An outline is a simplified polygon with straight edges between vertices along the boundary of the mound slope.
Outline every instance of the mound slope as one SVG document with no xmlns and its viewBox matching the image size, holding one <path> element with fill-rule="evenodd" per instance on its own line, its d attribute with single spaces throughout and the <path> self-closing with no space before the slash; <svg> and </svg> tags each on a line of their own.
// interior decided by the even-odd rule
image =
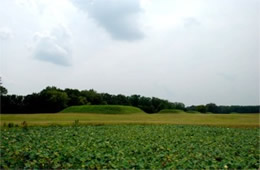
<svg viewBox="0 0 260 170">
<path fill-rule="evenodd" d="M 129 106 L 111 105 L 83 105 L 79 106 L 72 106 L 65 109 L 60 112 L 63 113 L 94 113 L 111 114 L 123 114 L 140 113 L 144 113 L 142 110 L 136 107 Z"/>
<path fill-rule="evenodd" d="M 176 113 L 174 114 L 186 113 L 182 110 L 174 109 L 164 109 L 159 112 L 160 113 Z"/>
</svg>

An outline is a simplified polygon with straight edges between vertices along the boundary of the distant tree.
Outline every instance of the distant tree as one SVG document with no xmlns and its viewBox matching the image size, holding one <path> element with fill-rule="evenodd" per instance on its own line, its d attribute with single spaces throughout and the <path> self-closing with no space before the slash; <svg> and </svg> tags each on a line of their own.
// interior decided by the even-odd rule
<svg viewBox="0 0 260 170">
<path fill-rule="evenodd" d="M 152 106 L 154 110 L 152 112 L 156 113 L 157 112 L 158 112 L 162 109 L 164 108 L 164 104 L 163 106 L 164 101 L 158 98 L 154 97 L 152 97 L 151 102 Z"/>
<path fill-rule="evenodd" d="M 6 88 L 1 85 L 0 86 L 0 94 L 1 96 L 6 95 L 7 95 L 8 91 Z"/>
<path fill-rule="evenodd" d="M 22 113 L 24 110 L 23 100 L 24 98 L 23 96 L 13 95 L 7 95 L 5 96 L 1 96 L 1 113 Z"/>
<path fill-rule="evenodd" d="M 94 90 L 92 89 L 88 90 L 85 90 L 81 91 L 81 96 L 85 97 L 86 99 L 89 103 L 89 104 L 98 105 L 103 103 L 102 96 Z"/>
<path fill-rule="evenodd" d="M 87 100 L 86 97 L 82 96 L 81 95 L 80 91 L 76 89 L 71 89 L 67 88 L 63 91 L 68 95 L 69 99 L 68 104 L 66 105 L 70 106 L 77 105 L 82 105 L 87 104 Z"/>
<path fill-rule="evenodd" d="M 203 105 L 199 105 L 197 106 L 196 107 L 196 111 L 203 113 L 206 113 L 206 107 Z"/>
<path fill-rule="evenodd" d="M 139 105 L 140 95 L 132 95 L 129 97 L 129 101 L 131 105 L 137 107 Z"/>
<path fill-rule="evenodd" d="M 5 87 L 2 86 L 3 82 L 2 84 L 2 77 L 0 77 L 0 96 L 7 95 L 8 91 Z"/>
<path fill-rule="evenodd" d="M 217 105 L 213 103 L 210 103 L 206 105 L 206 112 L 208 112 L 217 113 L 218 111 L 218 106 Z"/>
<path fill-rule="evenodd" d="M 40 94 L 39 94 L 43 102 L 43 106 L 42 111 L 45 112 L 56 112 L 60 111 L 66 107 L 69 100 L 69 98 L 67 94 L 61 90 L 56 88 L 57 87 L 47 87 L 47 88 L 41 91 Z"/>
<path fill-rule="evenodd" d="M 141 98 L 140 96 L 139 103 L 138 107 L 144 111 L 148 113 L 154 113 L 154 109 L 155 110 L 153 106 L 152 105 L 151 98 L 142 96 Z"/>
<path fill-rule="evenodd" d="M 44 100 L 43 99 L 39 93 L 34 93 L 29 95 L 28 95 L 24 97 L 24 101 L 23 101 L 25 109 L 24 108 L 25 112 L 31 113 L 34 113 L 43 112 L 43 110 L 45 110 Z"/>
<path fill-rule="evenodd" d="M 191 106 L 186 107 L 186 111 L 196 111 L 196 106 L 193 105 Z"/>
<path fill-rule="evenodd" d="M 236 106 L 232 105 L 234 106 L 218 106 L 218 113 L 234 113 L 232 112 L 239 113 L 259 113 L 260 111 L 260 106 Z"/>
<path fill-rule="evenodd" d="M 185 105 L 184 104 L 179 102 L 175 102 L 174 104 L 173 102 L 174 109 L 185 110 Z"/>
<path fill-rule="evenodd" d="M 114 104 L 113 97 L 113 95 L 106 93 L 101 93 L 102 100 L 104 104 L 109 104 L 110 105 Z"/>
<path fill-rule="evenodd" d="M 116 104 L 121 105 L 130 105 L 130 103 L 127 97 L 121 94 L 115 96 L 116 102 Z"/>
</svg>

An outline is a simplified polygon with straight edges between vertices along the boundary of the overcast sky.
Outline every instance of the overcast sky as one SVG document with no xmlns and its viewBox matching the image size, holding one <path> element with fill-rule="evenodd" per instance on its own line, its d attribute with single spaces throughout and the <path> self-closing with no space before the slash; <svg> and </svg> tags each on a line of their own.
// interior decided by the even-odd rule
<svg viewBox="0 0 260 170">
<path fill-rule="evenodd" d="M 208 103 L 213 102 L 219 105 L 254 105 L 259 104 L 259 69 L 260 47 L 259 40 L 260 0 L 0 0 L 0 74 L 3 84 L 8 90 L 10 94 L 20 94 L 24 95 L 34 92 L 38 92 L 47 86 L 56 86 L 60 88 L 94 89 L 100 92 L 129 95 L 138 94 L 150 97 L 154 96 L 167 99 L 173 102 L 182 102 L 187 105 Z"/>
</svg>

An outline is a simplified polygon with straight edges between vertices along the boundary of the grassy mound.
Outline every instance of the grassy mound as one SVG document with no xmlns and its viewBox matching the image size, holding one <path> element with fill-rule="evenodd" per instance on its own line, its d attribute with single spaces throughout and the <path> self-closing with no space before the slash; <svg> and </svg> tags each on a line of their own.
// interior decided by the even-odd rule
<svg viewBox="0 0 260 170">
<path fill-rule="evenodd" d="M 111 105 L 83 105 L 79 106 L 72 106 L 65 109 L 60 112 L 63 113 L 94 113 L 111 114 L 122 114 L 139 113 L 145 113 L 140 109 L 135 107 L 129 106 Z"/>
<path fill-rule="evenodd" d="M 160 113 L 175 113 L 177 114 L 182 113 L 186 113 L 182 110 L 174 109 L 164 109 L 159 112 Z"/>
<path fill-rule="evenodd" d="M 192 113 L 196 114 L 197 113 L 201 113 L 197 111 L 194 111 L 190 110 L 192 111 L 187 111 L 187 113 Z"/>
</svg>

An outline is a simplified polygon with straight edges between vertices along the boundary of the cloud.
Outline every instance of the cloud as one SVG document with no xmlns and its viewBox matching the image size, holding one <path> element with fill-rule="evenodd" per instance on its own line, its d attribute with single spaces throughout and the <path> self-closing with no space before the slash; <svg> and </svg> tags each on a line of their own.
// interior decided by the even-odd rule
<svg viewBox="0 0 260 170">
<path fill-rule="evenodd" d="M 88 13 L 89 16 L 95 20 L 97 24 L 105 29 L 114 39 L 121 40 L 125 40 L 130 41 L 142 39 L 144 35 L 140 28 L 140 23 L 139 25 L 138 20 L 142 11 L 141 5 L 139 0 L 82 0 L 73 0 L 74 4 L 80 9 Z"/>
<path fill-rule="evenodd" d="M 36 41 L 36 45 L 34 48 L 34 56 L 36 59 L 48 62 L 55 64 L 64 66 L 68 66 L 71 65 L 70 58 L 71 60 L 72 53 L 70 41 L 71 36 L 69 32 L 65 27 L 61 26 L 51 31 L 53 32 L 49 33 L 47 32 L 39 33 L 40 32 L 35 33 L 34 38 L 35 43 Z"/>
<path fill-rule="evenodd" d="M 185 18 L 184 21 L 184 26 L 187 28 L 191 28 L 192 27 L 201 25 L 201 24 L 196 18 L 190 17 L 189 18 Z"/>
<path fill-rule="evenodd" d="M 13 35 L 12 31 L 8 28 L 3 27 L 5 28 L 0 28 L 0 38 L 1 40 L 5 40 L 9 39 L 13 37 Z"/>
<path fill-rule="evenodd" d="M 220 73 L 217 73 L 217 77 L 218 76 L 225 80 L 230 81 L 234 81 L 236 78 L 236 76 L 232 74 L 222 72 L 218 72 Z"/>
</svg>

